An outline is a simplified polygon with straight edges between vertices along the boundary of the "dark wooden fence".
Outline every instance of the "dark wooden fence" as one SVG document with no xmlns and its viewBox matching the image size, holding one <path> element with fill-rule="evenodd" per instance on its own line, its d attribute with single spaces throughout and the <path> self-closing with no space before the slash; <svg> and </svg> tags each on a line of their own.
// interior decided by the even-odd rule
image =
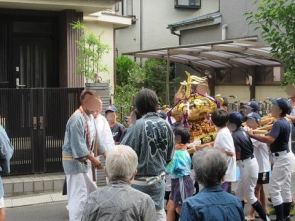
<svg viewBox="0 0 295 221">
<path fill-rule="evenodd" d="M 14 147 L 14 154 L 11 161 L 11 175 L 15 175 L 35 173 L 56 172 L 63 171 L 61 161 L 61 148 L 63 144 L 66 122 L 73 112 L 78 108 L 80 104 L 79 100 L 80 94 L 83 88 L 57 88 L 39 89 L 0 89 L 0 122 L 5 128 L 9 136 Z"/>
</svg>

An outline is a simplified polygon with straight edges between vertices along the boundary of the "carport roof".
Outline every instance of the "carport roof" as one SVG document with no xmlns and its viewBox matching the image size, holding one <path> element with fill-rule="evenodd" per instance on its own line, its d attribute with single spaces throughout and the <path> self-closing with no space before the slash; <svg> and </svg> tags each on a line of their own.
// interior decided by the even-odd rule
<svg viewBox="0 0 295 221">
<path fill-rule="evenodd" d="M 269 66 L 274 67 L 281 66 L 280 62 L 273 58 L 270 52 L 271 48 L 264 43 L 246 40 L 227 40 L 225 41 L 213 42 L 189 45 L 183 45 L 175 47 L 162 48 L 147 50 L 124 53 L 122 54 L 142 58 L 151 58 L 167 60 L 193 66 L 199 69 L 225 69 L 239 67 L 249 68 L 252 67 L 265 67 Z"/>
</svg>

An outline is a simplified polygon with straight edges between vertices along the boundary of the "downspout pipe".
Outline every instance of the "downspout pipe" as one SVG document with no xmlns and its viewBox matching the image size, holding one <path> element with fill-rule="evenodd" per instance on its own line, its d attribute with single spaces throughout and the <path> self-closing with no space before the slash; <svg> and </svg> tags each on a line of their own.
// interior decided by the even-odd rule
<svg viewBox="0 0 295 221">
<path fill-rule="evenodd" d="M 223 41 L 226 40 L 226 39 L 227 35 L 226 37 L 227 32 L 228 24 L 223 24 L 222 27 L 222 39 Z"/>
<path fill-rule="evenodd" d="M 140 17 L 139 21 L 140 25 L 139 29 L 140 28 L 139 33 L 140 37 L 139 35 L 140 41 L 140 51 L 144 50 L 143 49 L 143 0 L 140 0 Z M 142 67 L 143 65 L 142 58 L 140 58 L 140 66 Z"/>
<path fill-rule="evenodd" d="M 171 33 L 172 34 L 178 36 L 179 40 L 179 45 L 181 45 L 181 34 L 178 34 L 176 33 L 174 28 L 172 28 L 170 29 Z"/>
</svg>

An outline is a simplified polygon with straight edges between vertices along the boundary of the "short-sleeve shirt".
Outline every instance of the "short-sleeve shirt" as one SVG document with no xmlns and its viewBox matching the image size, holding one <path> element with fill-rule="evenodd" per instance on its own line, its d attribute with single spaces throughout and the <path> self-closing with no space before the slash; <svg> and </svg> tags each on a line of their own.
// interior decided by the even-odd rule
<svg viewBox="0 0 295 221">
<path fill-rule="evenodd" d="M 272 153 L 280 152 L 281 151 L 288 150 L 288 145 L 290 133 L 290 126 L 288 122 L 285 118 L 281 118 L 275 122 L 274 123 L 272 128 L 270 132 L 269 131 L 269 136 L 273 137 L 275 139 L 273 143 L 270 145 L 270 149 Z"/>
<path fill-rule="evenodd" d="M 226 172 L 225 179 L 226 182 L 235 182 L 236 180 L 236 163 L 235 148 L 234 144 L 233 139 L 229 130 L 226 126 L 218 131 L 214 144 L 214 148 L 223 149 L 224 149 L 228 152 L 230 152 L 234 153 L 234 156 L 227 156 L 227 158 L 228 168 Z"/>
<path fill-rule="evenodd" d="M 175 150 L 174 155 L 172 159 L 167 166 L 165 170 L 167 173 L 171 174 L 171 178 L 173 179 L 178 178 L 182 178 L 180 177 L 186 176 L 191 174 L 191 159 L 189 154 L 188 151 L 184 150 Z"/>
<path fill-rule="evenodd" d="M 113 137 L 114 141 L 116 142 L 120 142 L 122 140 L 125 133 L 125 129 L 126 130 L 124 126 L 121 124 L 117 122 L 112 128 L 111 126 L 111 130 Z"/>
<path fill-rule="evenodd" d="M 236 152 L 240 152 L 241 154 L 241 159 L 246 159 L 252 156 L 253 154 L 253 145 L 251 139 L 246 131 L 242 128 L 238 128 L 237 130 L 232 133 L 232 135 L 235 147 Z"/>
<path fill-rule="evenodd" d="M 254 154 L 257 160 L 259 168 L 259 173 L 262 173 L 270 171 L 270 167 L 269 154 L 268 147 L 266 143 L 261 142 L 254 139 L 251 139 L 251 140 L 253 144 L 254 150 Z"/>
</svg>

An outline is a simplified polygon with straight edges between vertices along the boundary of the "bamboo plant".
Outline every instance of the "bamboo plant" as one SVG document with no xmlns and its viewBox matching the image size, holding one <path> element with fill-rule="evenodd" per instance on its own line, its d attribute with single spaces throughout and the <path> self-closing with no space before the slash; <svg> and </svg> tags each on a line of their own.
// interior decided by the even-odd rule
<svg viewBox="0 0 295 221">
<path fill-rule="evenodd" d="M 77 74 L 85 76 L 86 82 L 88 83 L 92 82 L 96 82 L 100 73 L 104 73 L 108 71 L 107 65 L 103 64 L 102 60 L 103 54 L 109 53 L 110 49 L 110 45 L 104 44 L 101 40 L 101 36 L 103 32 L 99 35 L 92 33 L 88 33 L 85 24 L 79 21 L 78 21 L 71 24 L 73 29 L 80 32 L 80 36 L 76 43 L 79 53 L 77 57 Z"/>
</svg>

